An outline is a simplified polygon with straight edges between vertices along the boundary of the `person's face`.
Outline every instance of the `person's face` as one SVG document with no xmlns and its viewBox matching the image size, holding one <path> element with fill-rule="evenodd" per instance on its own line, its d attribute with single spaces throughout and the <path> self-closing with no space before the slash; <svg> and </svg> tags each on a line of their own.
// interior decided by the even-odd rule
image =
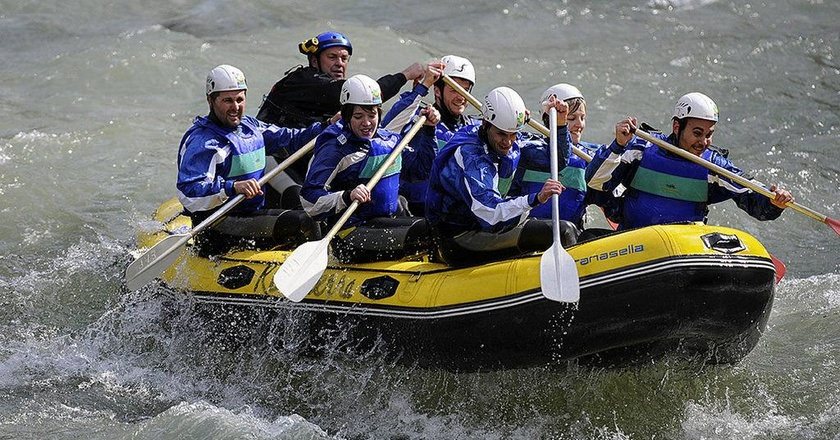
<svg viewBox="0 0 840 440">
<path fill-rule="evenodd" d="M 575 112 L 567 114 L 567 125 L 573 144 L 577 145 L 581 142 L 582 134 L 586 125 L 586 112 L 585 105 L 582 104 Z"/>
<path fill-rule="evenodd" d="M 487 130 L 488 143 L 492 150 L 501 156 L 506 156 L 511 149 L 517 136 L 517 132 L 507 132 L 499 129 L 491 124 L 490 124 Z"/>
<path fill-rule="evenodd" d="M 444 84 L 442 90 L 438 88 L 435 89 L 435 97 L 438 103 L 443 105 L 453 116 L 460 116 L 466 110 L 467 100 L 459 93 L 455 89 Z M 461 78 L 452 78 L 455 82 L 468 91 L 473 87 L 468 80 Z"/>
<path fill-rule="evenodd" d="M 351 131 L 358 137 L 368 139 L 372 138 L 376 132 L 379 121 L 379 113 L 375 107 L 368 107 L 368 108 L 357 105 L 354 107 L 350 122 Z"/>
<path fill-rule="evenodd" d="M 350 56 L 349 52 L 346 47 L 335 46 L 323 50 L 318 56 L 319 68 L 321 72 L 327 74 L 334 80 L 344 79 L 346 76 L 346 71 Z"/>
<path fill-rule="evenodd" d="M 679 133 L 679 121 L 673 121 L 673 131 L 678 134 L 678 146 L 692 154 L 699 156 L 712 144 L 712 137 L 715 130 L 716 122 L 702 119 L 692 118 L 688 118 L 686 125 L 683 131 Z"/>
<path fill-rule="evenodd" d="M 246 98 L 246 90 L 240 90 L 238 91 L 224 91 L 219 93 L 210 103 L 211 109 L 214 114 L 223 125 L 232 128 L 234 128 L 240 124 L 245 110 Z"/>
</svg>

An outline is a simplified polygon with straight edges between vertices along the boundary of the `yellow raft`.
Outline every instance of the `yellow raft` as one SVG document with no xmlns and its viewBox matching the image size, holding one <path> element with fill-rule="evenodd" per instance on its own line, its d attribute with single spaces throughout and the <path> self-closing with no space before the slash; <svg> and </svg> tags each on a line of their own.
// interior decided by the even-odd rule
<svg viewBox="0 0 840 440">
<path fill-rule="evenodd" d="M 310 314 L 316 324 L 326 326 L 339 324 L 360 337 L 377 336 L 394 350 L 425 365 L 471 365 L 520 366 L 583 357 L 622 362 L 670 354 L 699 356 L 710 362 L 737 362 L 755 346 L 770 314 L 775 290 L 775 269 L 768 251 L 754 237 L 740 230 L 696 223 L 655 226 L 617 233 L 570 247 L 568 251 L 577 263 L 581 292 L 579 304 L 565 304 L 547 300 L 540 291 L 540 254 L 464 268 L 451 268 L 421 255 L 400 260 L 360 264 L 331 263 L 319 282 L 300 304 L 287 301 L 273 285 L 273 275 L 291 251 L 287 250 L 246 250 L 205 259 L 188 249 L 160 278 L 173 289 L 191 292 L 197 301 L 232 306 L 254 306 L 298 309 Z M 161 206 L 154 215 L 155 227 L 138 234 L 140 248 L 149 248 L 170 234 L 183 231 L 192 225 L 174 198 Z"/>
</svg>

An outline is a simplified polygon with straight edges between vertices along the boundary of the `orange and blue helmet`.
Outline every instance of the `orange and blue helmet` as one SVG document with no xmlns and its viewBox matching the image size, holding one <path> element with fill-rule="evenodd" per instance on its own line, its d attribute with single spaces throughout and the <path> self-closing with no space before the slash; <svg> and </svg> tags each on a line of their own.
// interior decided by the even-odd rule
<svg viewBox="0 0 840 440">
<path fill-rule="evenodd" d="M 353 50 L 352 45 L 348 37 L 339 32 L 331 31 L 326 31 L 312 38 L 299 43 L 299 51 L 305 55 L 317 55 L 327 48 L 339 46 L 347 49 L 349 54 L 352 55 Z"/>
</svg>

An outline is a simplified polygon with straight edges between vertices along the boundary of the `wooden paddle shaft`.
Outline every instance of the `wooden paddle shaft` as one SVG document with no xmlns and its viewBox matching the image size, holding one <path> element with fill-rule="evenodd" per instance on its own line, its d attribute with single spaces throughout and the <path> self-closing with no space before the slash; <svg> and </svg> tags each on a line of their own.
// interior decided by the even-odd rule
<svg viewBox="0 0 840 440">
<path fill-rule="evenodd" d="M 404 148 L 422 127 L 426 120 L 426 116 L 420 116 L 408 132 L 403 137 L 399 143 L 391 152 L 377 170 L 365 186 L 370 190 L 379 182 L 387 170 L 401 153 Z M 322 240 L 328 241 L 335 236 L 359 206 L 359 202 L 354 200 Z"/>
<path fill-rule="evenodd" d="M 764 187 L 758 184 L 708 161 L 698 156 L 692 154 L 665 141 L 653 136 L 641 129 L 636 129 L 635 134 L 641 138 L 683 158 L 702 166 L 719 175 L 727 178 L 738 184 L 757 192 L 771 199 L 775 199 L 775 193 Z M 814 219 L 826 223 L 827 217 L 795 202 L 788 202 L 786 206 Z"/>
<path fill-rule="evenodd" d="M 455 90 L 465 98 L 472 105 L 478 110 L 482 111 L 482 104 L 465 89 L 456 82 L 448 75 L 443 75 L 444 82 Z M 548 137 L 550 133 L 548 129 L 533 118 L 529 118 L 527 122 L 529 126 L 530 126 L 545 136 Z M 593 159 L 585 152 L 574 145 L 572 147 L 573 153 L 587 162 L 589 162 Z"/>
</svg>

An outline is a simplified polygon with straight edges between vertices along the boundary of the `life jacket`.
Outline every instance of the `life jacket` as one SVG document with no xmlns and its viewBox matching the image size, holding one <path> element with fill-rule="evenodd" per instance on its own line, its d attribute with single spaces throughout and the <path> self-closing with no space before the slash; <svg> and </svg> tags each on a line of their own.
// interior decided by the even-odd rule
<svg viewBox="0 0 840 440">
<path fill-rule="evenodd" d="M 379 182 L 371 191 L 371 202 L 360 206 L 358 216 L 363 218 L 384 217 L 390 217 L 399 211 L 399 178 L 402 165 L 401 157 L 399 154 L 395 160 L 386 170 Z M 381 138 L 371 142 L 367 153 L 367 157 L 364 161 L 358 177 L 365 182 L 369 181 L 385 161 L 396 145 L 399 138 L 395 136 L 383 143 Z"/>
<path fill-rule="evenodd" d="M 435 158 L 429 180 L 429 189 L 427 193 L 425 214 L 430 223 L 434 226 L 446 225 L 449 230 L 480 230 L 481 225 L 472 212 L 472 208 L 465 200 L 472 197 L 465 185 L 464 178 L 474 178 L 482 181 L 481 176 L 464 176 L 468 171 L 463 169 L 454 158 L 456 151 L 460 148 L 463 156 L 484 157 L 493 164 L 489 171 L 495 174 L 496 189 L 502 198 L 506 197 L 510 189 L 520 156 L 519 140 L 515 141 L 507 155 L 501 156 L 492 151 L 479 134 L 480 125 L 467 125 L 455 133 L 451 139 Z M 445 187 L 454 185 L 457 194 L 450 194 Z M 481 202 L 475 199 L 476 204 Z"/>
<path fill-rule="evenodd" d="M 264 174 L 266 158 L 264 139 L 262 133 L 249 117 L 244 117 L 236 129 L 231 129 L 219 126 L 205 117 L 198 117 L 182 138 L 182 143 L 196 131 L 203 130 L 211 132 L 215 137 L 225 139 L 230 145 L 230 153 L 224 163 L 216 165 L 216 174 L 222 176 L 226 180 L 247 180 L 252 178 L 259 180 Z M 231 213 L 246 212 L 251 212 L 262 207 L 265 199 L 261 194 L 250 199 L 243 200 Z"/>
<path fill-rule="evenodd" d="M 585 170 L 588 162 L 571 153 L 568 165 L 558 172 L 558 179 L 565 188 L 559 197 L 560 219 L 570 221 L 580 227 L 583 227 L 583 217 L 586 207 L 584 203 L 586 192 Z M 543 138 L 538 138 L 534 135 L 538 142 L 533 141 L 522 149 L 522 159 L 517 174 L 520 176 L 517 191 L 523 194 L 539 192 L 550 177 L 550 154 Z M 551 202 L 539 205 L 531 210 L 529 216 L 548 219 L 552 218 Z M 591 154 L 598 149 L 601 145 L 586 142 L 582 142 L 576 146 Z"/>
<path fill-rule="evenodd" d="M 329 127 L 320 135 L 311 167 L 323 166 L 319 159 L 318 151 L 325 149 L 334 149 L 344 157 L 355 156 L 363 151 L 365 157 L 360 160 L 351 160 L 351 164 L 337 172 L 330 181 L 324 182 L 329 192 L 351 190 L 360 184 L 367 184 L 401 139 L 399 135 L 384 129 L 378 129 L 373 139 L 363 139 L 354 135 L 349 127 L 340 122 Z M 386 171 L 378 183 L 371 191 L 371 201 L 360 205 L 345 225 L 353 226 L 375 217 L 389 217 L 399 212 L 399 179 L 402 162 L 401 156 L 397 156 L 396 160 Z M 330 214 L 326 219 L 328 223 L 334 223 L 342 213 Z M 306 195 L 307 184 L 301 194 L 302 198 L 313 197 Z M 317 199 L 307 199 L 308 203 L 315 204 Z"/>
<path fill-rule="evenodd" d="M 691 221 L 703 221 L 706 215 L 709 195 L 708 170 L 704 167 L 667 152 L 657 147 L 647 147 L 644 152 L 623 200 L 623 218 L 621 229 L 635 228 L 657 224 Z M 703 156 L 710 154 L 708 149 Z"/>
<path fill-rule="evenodd" d="M 326 74 L 319 72 L 316 68 L 299 65 L 286 72 L 285 76 L 274 85 L 268 95 L 264 96 L 264 101 L 257 115 L 260 120 L 283 127 L 300 128 L 308 126 L 315 122 L 322 122 L 327 120 L 341 108 L 339 102 L 329 102 L 324 95 L 324 88 L 334 80 Z"/>
</svg>

